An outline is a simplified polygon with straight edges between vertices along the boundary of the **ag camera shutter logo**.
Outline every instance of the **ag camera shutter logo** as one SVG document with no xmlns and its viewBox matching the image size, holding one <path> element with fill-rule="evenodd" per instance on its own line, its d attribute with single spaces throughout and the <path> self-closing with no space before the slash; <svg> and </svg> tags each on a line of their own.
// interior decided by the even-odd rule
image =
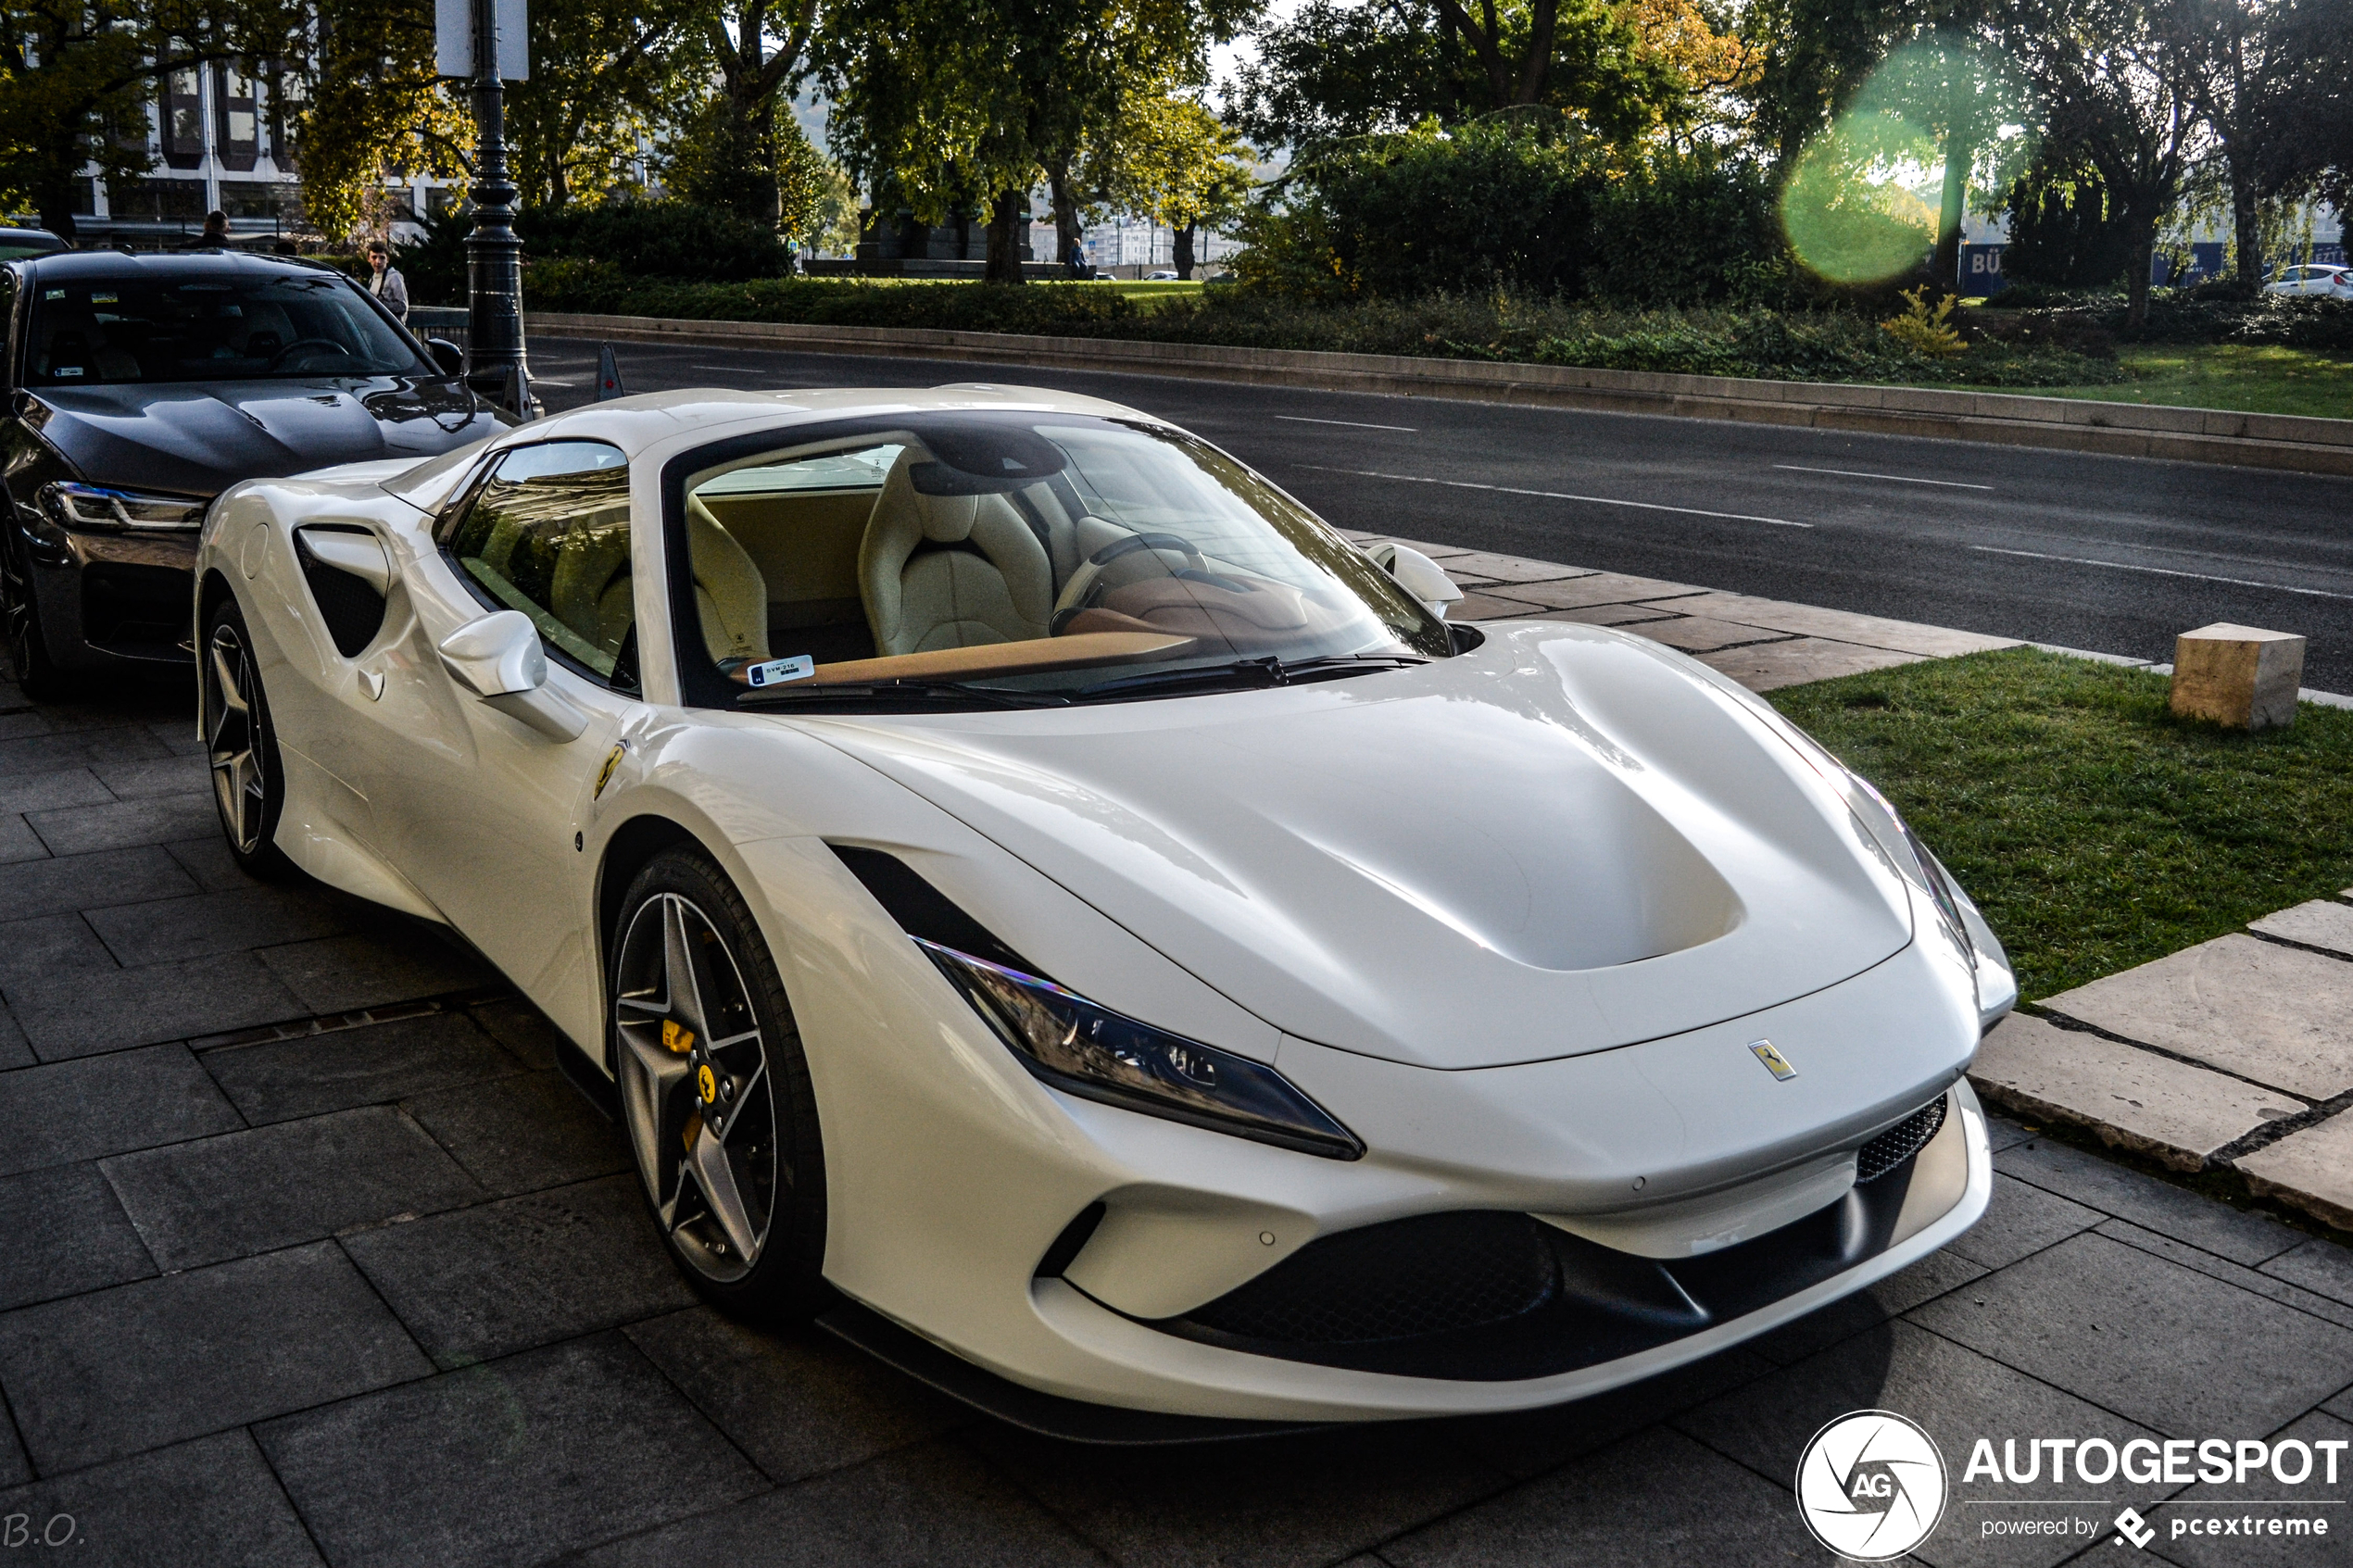
<svg viewBox="0 0 2353 1568">
<path fill-rule="evenodd" d="M 1919 1424 L 1890 1411 L 1873 1410 L 1849 1413 L 1823 1426 L 1808 1443 L 1799 1463 L 1795 1489 L 1802 1518 L 1818 1541 L 1842 1558 L 1874 1563 L 1900 1557 L 1924 1541 L 1937 1527 L 1947 1499 L 1949 1479 L 1939 1449 Z"/>
</svg>

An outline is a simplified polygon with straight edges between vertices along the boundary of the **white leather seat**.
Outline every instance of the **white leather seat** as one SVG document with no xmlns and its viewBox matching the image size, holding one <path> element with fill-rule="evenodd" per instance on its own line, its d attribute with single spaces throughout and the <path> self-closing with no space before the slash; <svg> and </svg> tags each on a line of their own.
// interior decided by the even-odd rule
<svg viewBox="0 0 2353 1568">
<path fill-rule="evenodd" d="M 915 490 L 908 470 L 929 457 L 912 446 L 900 454 L 883 484 L 858 556 L 860 586 L 878 656 L 1046 638 L 1053 603 L 1053 573 L 1046 550 L 1021 514 L 1003 495 L 927 495 Z"/>
<path fill-rule="evenodd" d="M 767 590 L 763 575 L 744 547 L 697 495 L 687 502 L 687 533 L 699 620 L 709 652 L 714 662 L 764 660 L 769 658 Z"/>
</svg>

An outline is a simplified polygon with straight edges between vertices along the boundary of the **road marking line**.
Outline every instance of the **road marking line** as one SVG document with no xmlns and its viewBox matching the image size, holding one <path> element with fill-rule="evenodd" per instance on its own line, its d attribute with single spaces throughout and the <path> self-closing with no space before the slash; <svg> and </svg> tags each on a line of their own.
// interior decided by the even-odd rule
<svg viewBox="0 0 2353 1568">
<path fill-rule="evenodd" d="M 1537 490 L 1366 470 L 1354 470 L 1305 463 L 1300 466 L 1309 470 L 1497 493 L 1654 510 L 1735 521 L 1747 521 L 1791 528 L 1812 529 L 1815 523 L 1745 514 L 1736 514 L 1617 498 Z"/>
<path fill-rule="evenodd" d="M 1991 485 L 1891 475 L 1856 470 L 1844 470 L 1775 463 L 1775 470 L 1880 480 L 1892 482 L 1990 491 L 1996 488 Z"/>
<path fill-rule="evenodd" d="M 1329 419 L 1323 419 L 1295 416 L 1274 416 L 1275 420 L 1291 422 L 1307 422 L 1318 424 L 1407 433 L 1418 433 L 1418 427 L 1407 427 Z"/>
<path fill-rule="evenodd" d="M 2135 564 L 1973 545 L 1971 550 L 2014 557 L 2084 565 L 2250 587 L 2289 594 L 2353 602 L 2353 595 Z"/>
</svg>

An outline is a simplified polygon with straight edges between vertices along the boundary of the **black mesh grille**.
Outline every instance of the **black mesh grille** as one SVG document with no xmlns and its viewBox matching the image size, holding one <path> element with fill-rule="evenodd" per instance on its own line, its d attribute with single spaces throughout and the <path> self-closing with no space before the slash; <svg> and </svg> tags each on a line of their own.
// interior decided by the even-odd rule
<svg viewBox="0 0 2353 1568">
<path fill-rule="evenodd" d="M 1301 1344 L 1357 1344 L 1477 1327 L 1514 1318 L 1543 1305 L 1557 1290 L 1558 1267 L 1540 1223 L 1518 1214 L 1454 1212 L 1344 1232 L 1313 1242 L 1285 1262 L 1188 1316 L 1193 1323 L 1218 1332 L 1261 1341 Z"/>
<path fill-rule="evenodd" d="M 1940 1097 L 1863 1146 L 1858 1154 L 1856 1184 L 1872 1182 L 1910 1159 L 1940 1131 L 1946 1117 L 1946 1097 Z"/>
</svg>

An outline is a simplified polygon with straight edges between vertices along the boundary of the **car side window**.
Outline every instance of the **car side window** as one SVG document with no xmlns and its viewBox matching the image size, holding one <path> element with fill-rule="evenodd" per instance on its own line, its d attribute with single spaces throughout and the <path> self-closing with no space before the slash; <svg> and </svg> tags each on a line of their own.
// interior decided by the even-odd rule
<svg viewBox="0 0 2353 1568">
<path fill-rule="evenodd" d="M 556 441 L 514 448 L 504 453 L 442 533 L 444 547 L 479 594 L 497 607 L 520 610 L 533 620 L 547 650 L 608 685 L 634 690 L 632 556 L 627 461 L 621 450 L 602 442 Z"/>
</svg>

